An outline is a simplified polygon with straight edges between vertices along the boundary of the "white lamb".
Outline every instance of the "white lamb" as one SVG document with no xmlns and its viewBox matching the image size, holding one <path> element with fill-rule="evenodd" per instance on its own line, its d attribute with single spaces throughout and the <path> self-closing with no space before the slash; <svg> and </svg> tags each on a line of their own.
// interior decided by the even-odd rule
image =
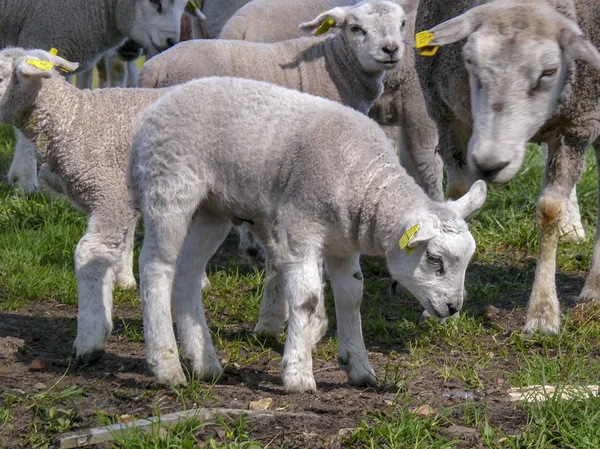
<svg viewBox="0 0 600 449">
<path fill-rule="evenodd" d="M 79 85 L 91 87 L 91 71 L 101 56 L 110 49 L 118 46 L 128 37 L 155 53 L 178 43 L 180 34 L 180 22 L 187 0 L 56 0 L 49 1 L 29 0 L 0 0 L 0 49 L 10 46 L 16 46 L 24 48 L 49 50 L 53 47 L 57 48 L 61 56 L 68 60 L 77 61 L 80 67 L 74 73 L 78 73 Z M 8 174 L 8 181 L 19 185 L 27 192 L 35 191 L 38 187 L 36 172 L 35 150 L 30 142 L 24 142 L 20 139 L 15 151 L 15 155 Z"/>
<path fill-rule="evenodd" d="M 47 61 L 51 61 L 57 69 L 75 71 L 78 65 L 44 51 L 9 48 L 0 52 L 0 123 L 12 124 L 36 144 L 38 159 L 55 174 L 52 181 L 61 184 L 56 188 L 66 194 L 77 207 L 88 214 L 88 229 L 75 250 L 75 268 L 77 280 L 79 305 L 77 336 L 75 343 L 77 355 L 85 362 L 92 361 L 103 354 L 105 342 L 112 329 L 112 292 L 115 281 L 121 287 L 134 288 L 136 284 L 132 270 L 134 228 L 139 215 L 129 207 L 125 175 L 136 114 L 165 93 L 166 89 L 109 89 L 81 90 L 69 84 Z"/>
<path fill-rule="evenodd" d="M 148 363 L 158 381 L 173 384 L 185 383 L 170 316 L 173 309 L 184 356 L 190 359 L 192 369 L 200 378 L 211 379 L 221 371 L 205 320 L 201 297 L 201 281 L 206 263 L 225 238 L 234 220 L 244 220 L 265 244 L 267 252 L 267 281 L 260 316 L 271 327 L 281 327 L 289 303 L 289 324 L 282 365 L 283 386 L 287 392 L 316 391 L 312 370 L 311 343 L 322 318 L 317 314 L 323 303 L 320 260 L 326 261 L 334 293 L 338 327 L 339 362 L 352 385 L 376 384 L 362 337 L 360 311 L 363 284 L 359 261 L 359 254 L 385 255 L 391 275 L 411 291 L 430 314 L 443 318 L 462 308 L 465 271 L 475 249 L 475 242 L 463 219 L 483 204 L 486 196 L 485 182 L 477 182 L 466 196 L 455 202 L 436 202 L 430 199 L 400 165 L 392 145 L 378 125 L 364 115 L 337 103 L 267 83 L 235 78 L 218 77 L 192 81 L 171 91 L 143 112 L 138 120 L 132 149 L 129 185 L 136 205 L 144 212 L 145 239 L 140 257 L 140 276 Z"/>
</svg>

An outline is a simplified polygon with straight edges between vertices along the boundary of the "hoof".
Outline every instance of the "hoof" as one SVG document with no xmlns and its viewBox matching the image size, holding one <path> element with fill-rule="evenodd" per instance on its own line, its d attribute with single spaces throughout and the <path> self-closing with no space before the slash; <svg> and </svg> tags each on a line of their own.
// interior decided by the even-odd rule
<svg viewBox="0 0 600 449">
<path fill-rule="evenodd" d="M 137 284 L 135 280 L 136 279 L 117 279 L 116 284 L 117 288 L 121 289 L 122 290 L 136 290 L 137 288 Z"/>
<path fill-rule="evenodd" d="M 376 387 L 377 383 L 375 374 L 372 368 L 368 362 L 366 364 L 362 364 L 356 367 L 352 367 L 348 373 L 348 384 L 354 386 L 363 386 Z"/>
<path fill-rule="evenodd" d="M 155 366 L 152 370 L 156 379 L 157 383 L 173 387 L 176 386 L 182 386 L 187 384 L 187 380 L 179 363 L 174 367 L 169 368 L 165 366 L 159 368 Z"/>
<path fill-rule="evenodd" d="M 533 318 L 528 318 L 524 328 L 523 333 L 531 335 L 536 332 L 540 332 L 547 335 L 554 335 L 558 334 L 560 322 L 559 321 L 555 322 L 546 317 L 537 317 Z"/>
<path fill-rule="evenodd" d="M 316 383 L 312 374 L 308 375 L 302 375 L 299 373 L 291 373 L 288 375 L 284 375 L 283 379 L 284 385 L 284 391 L 289 394 L 298 393 L 316 393 Z"/>
<path fill-rule="evenodd" d="M 105 351 L 103 347 L 100 349 L 95 349 L 81 354 L 77 353 L 77 360 L 79 364 L 85 365 L 89 365 L 94 364 L 100 361 L 103 356 Z"/>
<path fill-rule="evenodd" d="M 281 333 L 282 329 L 279 327 L 265 326 L 259 321 L 255 327 L 254 330 L 255 335 L 259 338 L 268 338 L 277 339 Z"/>
</svg>

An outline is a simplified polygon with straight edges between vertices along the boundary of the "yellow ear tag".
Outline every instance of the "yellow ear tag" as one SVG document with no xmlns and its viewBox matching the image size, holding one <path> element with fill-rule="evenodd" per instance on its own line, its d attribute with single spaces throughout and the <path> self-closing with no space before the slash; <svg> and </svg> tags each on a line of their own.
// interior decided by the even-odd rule
<svg viewBox="0 0 600 449">
<path fill-rule="evenodd" d="M 326 33 L 333 25 L 334 27 L 336 23 L 334 19 L 330 17 L 327 17 L 323 23 L 321 24 L 317 30 L 314 35 L 317 36 Z"/>
<path fill-rule="evenodd" d="M 409 254 L 415 249 L 413 248 L 408 247 L 408 245 L 415 235 L 419 229 L 419 224 L 415 224 L 415 225 L 408 229 L 401 237 L 399 241 L 399 245 L 400 249 L 404 249 L 405 250 L 407 254 Z"/>
<path fill-rule="evenodd" d="M 434 56 L 437 52 L 440 46 L 429 46 L 429 44 L 434 37 L 434 34 L 428 31 L 423 31 L 416 34 L 415 39 L 415 46 L 420 56 Z"/>
<path fill-rule="evenodd" d="M 59 55 L 58 54 L 58 50 L 54 47 L 49 50 L 49 53 L 55 56 Z"/>
<path fill-rule="evenodd" d="M 54 66 L 53 62 L 39 60 L 27 59 L 26 62 L 27 63 L 32 66 L 38 69 L 43 71 L 47 71 L 51 70 Z"/>
</svg>

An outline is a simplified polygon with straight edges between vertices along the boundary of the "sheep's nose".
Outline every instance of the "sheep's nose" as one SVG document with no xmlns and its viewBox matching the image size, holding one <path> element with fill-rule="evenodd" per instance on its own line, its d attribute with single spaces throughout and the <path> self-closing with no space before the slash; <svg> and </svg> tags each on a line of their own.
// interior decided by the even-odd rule
<svg viewBox="0 0 600 449">
<path fill-rule="evenodd" d="M 252 257 L 256 257 L 258 254 L 258 249 L 256 248 L 249 248 L 247 251 L 248 255 Z"/>
<path fill-rule="evenodd" d="M 382 51 L 387 54 L 391 56 L 392 56 L 395 54 L 399 47 L 394 45 L 387 45 L 383 47 L 382 46 Z"/>
<path fill-rule="evenodd" d="M 453 304 L 449 303 L 447 304 L 448 310 L 448 316 L 451 316 L 457 313 L 460 310 Z"/>
<path fill-rule="evenodd" d="M 171 38 L 167 38 L 166 43 L 168 48 L 172 47 L 177 43 L 175 39 Z"/>
<path fill-rule="evenodd" d="M 475 166 L 480 172 L 483 179 L 488 182 L 494 182 L 495 179 L 500 172 L 509 165 L 510 161 L 480 161 L 475 157 L 473 157 L 473 161 Z"/>
</svg>

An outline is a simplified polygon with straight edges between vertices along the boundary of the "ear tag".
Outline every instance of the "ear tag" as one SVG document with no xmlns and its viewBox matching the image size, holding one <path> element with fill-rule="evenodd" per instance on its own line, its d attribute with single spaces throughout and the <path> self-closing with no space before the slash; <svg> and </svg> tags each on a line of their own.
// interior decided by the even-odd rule
<svg viewBox="0 0 600 449">
<path fill-rule="evenodd" d="M 426 57 L 434 56 L 437 52 L 440 46 L 429 46 L 429 44 L 434 37 L 434 34 L 428 31 L 423 31 L 416 34 L 415 39 L 415 46 L 420 56 L 428 56 Z"/>
<path fill-rule="evenodd" d="M 47 71 L 51 70 L 54 66 L 54 63 L 47 61 L 28 59 L 25 62 L 32 66 L 38 69 L 43 71 Z"/>
<path fill-rule="evenodd" d="M 49 50 L 49 53 L 55 56 L 59 55 L 58 54 L 58 50 L 54 47 Z"/>
<path fill-rule="evenodd" d="M 317 30 L 314 35 L 318 36 L 327 32 L 331 27 L 336 25 L 336 23 L 334 19 L 330 17 L 327 17 L 323 23 L 321 24 Z"/>
<path fill-rule="evenodd" d="M 419 229 L 419 224 L 415 224 L 415 225 L 408 229 L 401 237 L 399 241 L 399 245 L 400 249 L 404 249 L 408 255 L 415 249 L 407 246 L 415 235 Z"/>
</svg>

